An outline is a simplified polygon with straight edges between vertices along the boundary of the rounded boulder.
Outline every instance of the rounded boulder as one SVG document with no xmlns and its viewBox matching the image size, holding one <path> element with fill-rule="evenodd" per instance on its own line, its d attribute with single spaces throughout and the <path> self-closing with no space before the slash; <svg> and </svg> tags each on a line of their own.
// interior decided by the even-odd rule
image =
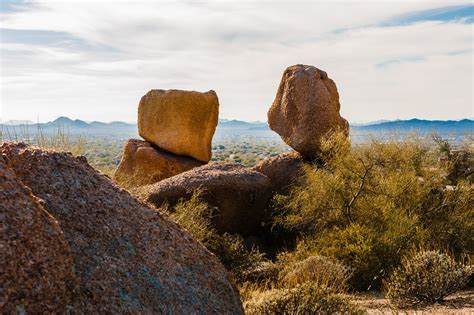
<svg viewBox="0 0 474 315">
<path fill-rule="evenodd" d="M 155 183 L 162 180 L 203 165 L 204 163 L 188 157 L 174 155 L 158 148 L 145 141 L 134 139 L 129 139 L 125 145 L 122 159 L 114 175 L 114 180 L 118 182 L 122 186 L 128 188 L 141 186 Z"/>
<path fill-rule="evenodd" d="M 200 167 L 167 179 L 153 185 L 147 186 L 147 201 L 157 206 L 167 203 L 173 206 L 181 200 L 188 200 L 196 189 L 201 190 L 203 200 L 217 209 L 212 221 L 214 227 L 220 232 L 237 233 L 244 235 L 252 235 L 258 231 L 266 216 L 265 208 L 271 196 L 271 183 L 267 176 L 235 163 L 215 163 Z"/>
</svg>

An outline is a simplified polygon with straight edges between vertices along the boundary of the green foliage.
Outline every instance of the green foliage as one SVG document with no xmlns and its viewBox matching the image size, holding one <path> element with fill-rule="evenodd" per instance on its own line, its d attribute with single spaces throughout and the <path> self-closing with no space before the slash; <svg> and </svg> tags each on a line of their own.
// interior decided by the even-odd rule
<svg viewBox="0 0 474 315">
<path fill-rule="evenodd" d="M 292 288 L 275 289 L 262 292 L 256 292 L 253 297 L 244 303 L 246 314 L 258 315 L 269 314 L 348 314 L 364 314 L 365 311 L 354 305 L 344 296 L 333 294 L 324 289 L 310 283 L 305 283 Z"/>
<path fill-rule="evenodd" d="M 289 196 L 275 196 L 274 226 L 286 232 L 290 231 L 304 241 L 309 256 L 318 254 L 335 258 L 353 270 L 352 287 L 356 289 L 378 288 L 389 270 L 400 263 L 401 258 L 413 248 L 422 244 L 433 247 L 447 248 L 457 255 L 464 253 L 474 254 L 474 233 L 473 184 L 465 179 L 458 179 L 457 184 L 453 186 L 436 148 L 427 141 L 414 138 L 401 141 L 387 141 L 375 140 L 352 148 L 348 140 L 342 134 L 335 134 L 322 142 L 321 164 L 307 166 L 305 178 L 302 184 L 295 187 Z"/>
<path fill-rule="evenodd" d="M 418 304 L 431 304 L 442 301 L 445 297 L 463 288 L 467 283 L 469 278 L 474 272 L 474 265 L 469 266 L 461 263 L 456 263 L 449 255 L 436 251 L 420 251 L 404 258 L 401 266 L 394 271 L 385 283 L 386 295 L 393 303 L 399 306 L 410 306 Z"/>
<path fill-rule="evenodd" d="M 201 196 L 202 192 L 197 189 L 189 200 L 180 202 L 172 209 L 168 208 L 166 209 L 172 219 L 184 228 L 197 240 L 218 257 L 223 264 L 233 275 L 236 282 L 240 283 L 246 280 L 247 277 L 252 274 L 252 270 L 258 269 L 265 260 L 264 255 L 254 248 L 249 251 L 245 246 L 243 239 L 237 235 L 231 235 L 227 233 L 220 234 L 211 226 L 211 222 L 213 210 L 209 205 L 202 201 Z"/>
</svg>

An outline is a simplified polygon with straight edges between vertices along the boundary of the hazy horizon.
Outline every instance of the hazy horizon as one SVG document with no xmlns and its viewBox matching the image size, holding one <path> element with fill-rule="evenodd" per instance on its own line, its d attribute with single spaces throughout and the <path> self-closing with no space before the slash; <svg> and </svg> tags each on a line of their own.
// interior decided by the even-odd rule
<svg viewBox="0 0 474 315">
<path fill-rule="evenodd" d="M 298 63 L 314 65 L 326 71 L 337 84 L 341 100 L 341 114 L 352 123 L 415 118 L 433 120 L 458 120 L 473 117 L 473 39 L 474 5 L 469 1 L 397 1 L 385 2 L 343 1 L 339 2 L 207 1 L 138 1 L 131 4 L 121 1 L 71 1 L 7 0 L 0 3 L 0 59 L 1 64 L 0 121 L 16 120 L 51 121 L 60 116 L 87 121 L 135 121 L 139 99 L 150 89 L 216 90 L 220 101 L 220 118 L 250 121 L 266 121 L 266 113 L 274 98 L 283 72 L 287 66 Z"/>
</svg>

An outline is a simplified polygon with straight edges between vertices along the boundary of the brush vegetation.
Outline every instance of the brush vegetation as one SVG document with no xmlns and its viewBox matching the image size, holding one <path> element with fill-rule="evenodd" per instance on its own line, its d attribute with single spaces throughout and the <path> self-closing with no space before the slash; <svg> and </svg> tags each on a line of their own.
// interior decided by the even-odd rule
<svg viewBox="0 0 474 315">
<path fill-rule="evenodd" d="M 445 297 L 462 289 L 467 283 L 469 279 L 474 273 L 474 266 L 467 263 L 456 262 L 450 255 L 441 252 L 437 250 L 422 250 L 404 257 L 401 266 L 394 270 L 385 283 L 386 296 L 395 304 L 402 307 L 423 304 L 431 304 L 443 301 Z"/>
<path fill-rule="evenodd" d="M 436 137 L 430 140 L 415 137 L 393 140 L 373 140 L 353 147 L 342 134 L 335 134 L 323 141 L 321 158 L 313 165 L 307 165 L 304 178 L 288 195 L 276 195 L 272 202 L 270 228 L 265 238 L 273 238 L 273 255 L 261 253 L 258 248 L 247 248 L 242 238 L 234 235 L 220 234 L 210 227 L 210 208 L 200 200 L 199 192 L 190 200 L 177 205 L 170 213 L 171 217 L 187 229 L 212 252 L 216 254 L 232 273 L 240 287 L 246 310 L 249 314 L 352 313 L 363 312 L 350 302 L 348 292 L 371 290 L 381 290 L 385 281 L 387 296 L 397 305 L 413 305 L 412 291 L 421 292 L 426 289 L 412 283 L 410 272 L 417 274 L 422 284 L 437 285 L 443 293 L 432 299 L 424 298 L 423 302 L 432 303 L 463 287 L 469 280 L 468 266 L 461 267 L 456 261 L 474 255 L 474 244 L 473 143 L 471 139 L 454 150 L 447 141 Z M 419 259 L 431 255 L 429 260 L 438 266 L 433 269 L 440 275 L 445 273 L 448 283 L 443 285 L 428 277 L 427 267 Z M 417 253 L 418 248 L 442 249 L 452 253 L 451 263 L 437 254 Z"/>
<path fill-rule="evenodd" d="M 473 138 L 468 138 L 454 148 L 448 141 L 439 137 L 431 139 L 414 137 L 389 140 L 374 139 L 354 146 L 342 135 L 334 134 L 321 142 L 323 150 L 317 163 L 306 165 L 304 178 L 286 195 L 275 195 L 269 208 L 271 217 L 261 238 L 268 242 L 266 249 L 248 246 L 241 236 L 218 232 L 211 225 L 212 214 L 217 212 L 201 200 L 202 191 L 196 191 L 191 199 L 164 209 L 172 218 L 219 258 L 232 275 L 240 289 L 247 314 L 359 313 L 364 311 L 351 303 L 348 292 L 382 289 L 383 284 L 388 297 L 398 306 L 438 302 L 472 280 L 472 268 L 465 263 L 474 255 L 474 170 Z M 63 130 L 58 130 L 57 134 L 48 136 L 40 133 L 33 137 L 24 134 L 17 139 L 40 147 L 71 152 L 76 155 L 86 155 L 94 166 L 110 174 L 118 163 L 121 147 L 117 146 L 112 155 L 106 143 L 92 146 L 82 138 L 71 137 Z M 4 139 L 15 140 L 15 135 L 3 135 Z M 100 159 L 101 154 L 107 154 L 105 162 Z M 423 251 L 418 248 L 430 248 L 434 251 Z M 432 287 L 438 287 L 440 292 L 433 292 Z"/>
</svg>

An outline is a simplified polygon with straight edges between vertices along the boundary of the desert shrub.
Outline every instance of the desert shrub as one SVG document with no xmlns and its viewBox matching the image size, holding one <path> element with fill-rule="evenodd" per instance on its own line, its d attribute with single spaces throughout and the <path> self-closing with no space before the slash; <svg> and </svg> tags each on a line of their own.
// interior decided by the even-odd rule
<svg viewBox="0 0 474 315">
<path fill-rule="evenodd" d="M 251 283 L 256 284 L 260 287 L 271 287 L 276 285 L 278 281 L 278 277 L 282 267 L 280 264 L 275 263 L 271 261 L 263 261 L 253 264 L 241 272 L 242 280 Z"/>
<path fill-rule="evenodd" d="M 245 281 L 249 273 L 253 270 L 258 268 L 263 263 L 267 261 L 262 254 L 256 248 L 247 249 L 241 236 L 237 235 L 231 235 L 227 233 L 219 234 L 211 225 L 212 213 L 216 212 L 201 199 L 202 191 L 196 189 L 190 199 L 185 201 L 180 202 L 171 209 L 168 205 L 164 210 L 169 213 L 170 218 L 187 230 L 192 236 L 218 257 L 223 264 L 233 275 L 235 281 L 239 283 Z"/>
<path fill-rule="evenodd" d="M 446 172 L 439 164 L 439 152 L 434 145 L 426 140 L 414 138 L 395 141 L 383 141 L 375 139 L 368 143 L 353 147 L 343 135 L 335 134 L 322 141 L 321 165 L 307 165 L 304 179 L 286 196 L 275 196 L 273 217 L 275 227 L 294 234 L 311 246 L 311 252 L 334 258 L 351 268 L 353 275 L 350 281 L 353 288 L 360 290 L 380 287 L 382 279 L 387 276 L 387 272 L 399 264 L 402 257 L 415 247 L 424 244 L 434 247 L 447 248 L 457 254 L 464 252 L 472 253 L 474 246 L 472 235 L 474 234 L 473 183 L 460 179 L 455 186 L 446 186 L 451 182 L 445 177 Z"/>
<path fill-rule="evenodd" d="M 473 184 L 474 178 L 474 156 L 472 148 L 469 144 L 465 144 L 461 148 L 453 149 L 450 143 L 446 140 L 438 136 L 433 136 L 434 140 L 437 145 L 440 154 L 439 161 L 441 162 L 441 166 L 446 170 L 446 178 L 450 184 L 456 184 L 462 180 L 466 180 Z"/>
<path fill-rule="evenodd" d="M 244 307 L 247 314 L 257 315 L 270 314 L 365 314 L 364 310 L 354 305 L 344 296 L 330 293 L 323 289 L 310 283 L 306 283 L 292 288 L 274 289 L 261 292 L 254 292 L 254 296 L 250 299 L 244 302 Z"/>
<path fill-rule="evenodd" d="M 339 262 L 320 255 L 313 255 L 301 261 L 286 265 L 279 275 L 280 279 L 280 283 L 286 287 L 294 287 L 304 283 L 309 282 L 318 287 L 323 288 L 332 293 L 344 293 L 347 287 L 347 281 L 351 275 L 349 268 Z"/>
<path fill-rule="evenodd" d="M 402 306 L 409 306 L 419 304 L 430 304 L 441 301 L 447 296 L 463 288 L 466 284 L 469 278 L 474 272 L 474 266 L 455 262 L 449 255 L 436 251 L 421 251 L 404 258 L 401 266 L 394 271 L 385 283 L 386 295 L 393 303 Z"/>
</svg>

